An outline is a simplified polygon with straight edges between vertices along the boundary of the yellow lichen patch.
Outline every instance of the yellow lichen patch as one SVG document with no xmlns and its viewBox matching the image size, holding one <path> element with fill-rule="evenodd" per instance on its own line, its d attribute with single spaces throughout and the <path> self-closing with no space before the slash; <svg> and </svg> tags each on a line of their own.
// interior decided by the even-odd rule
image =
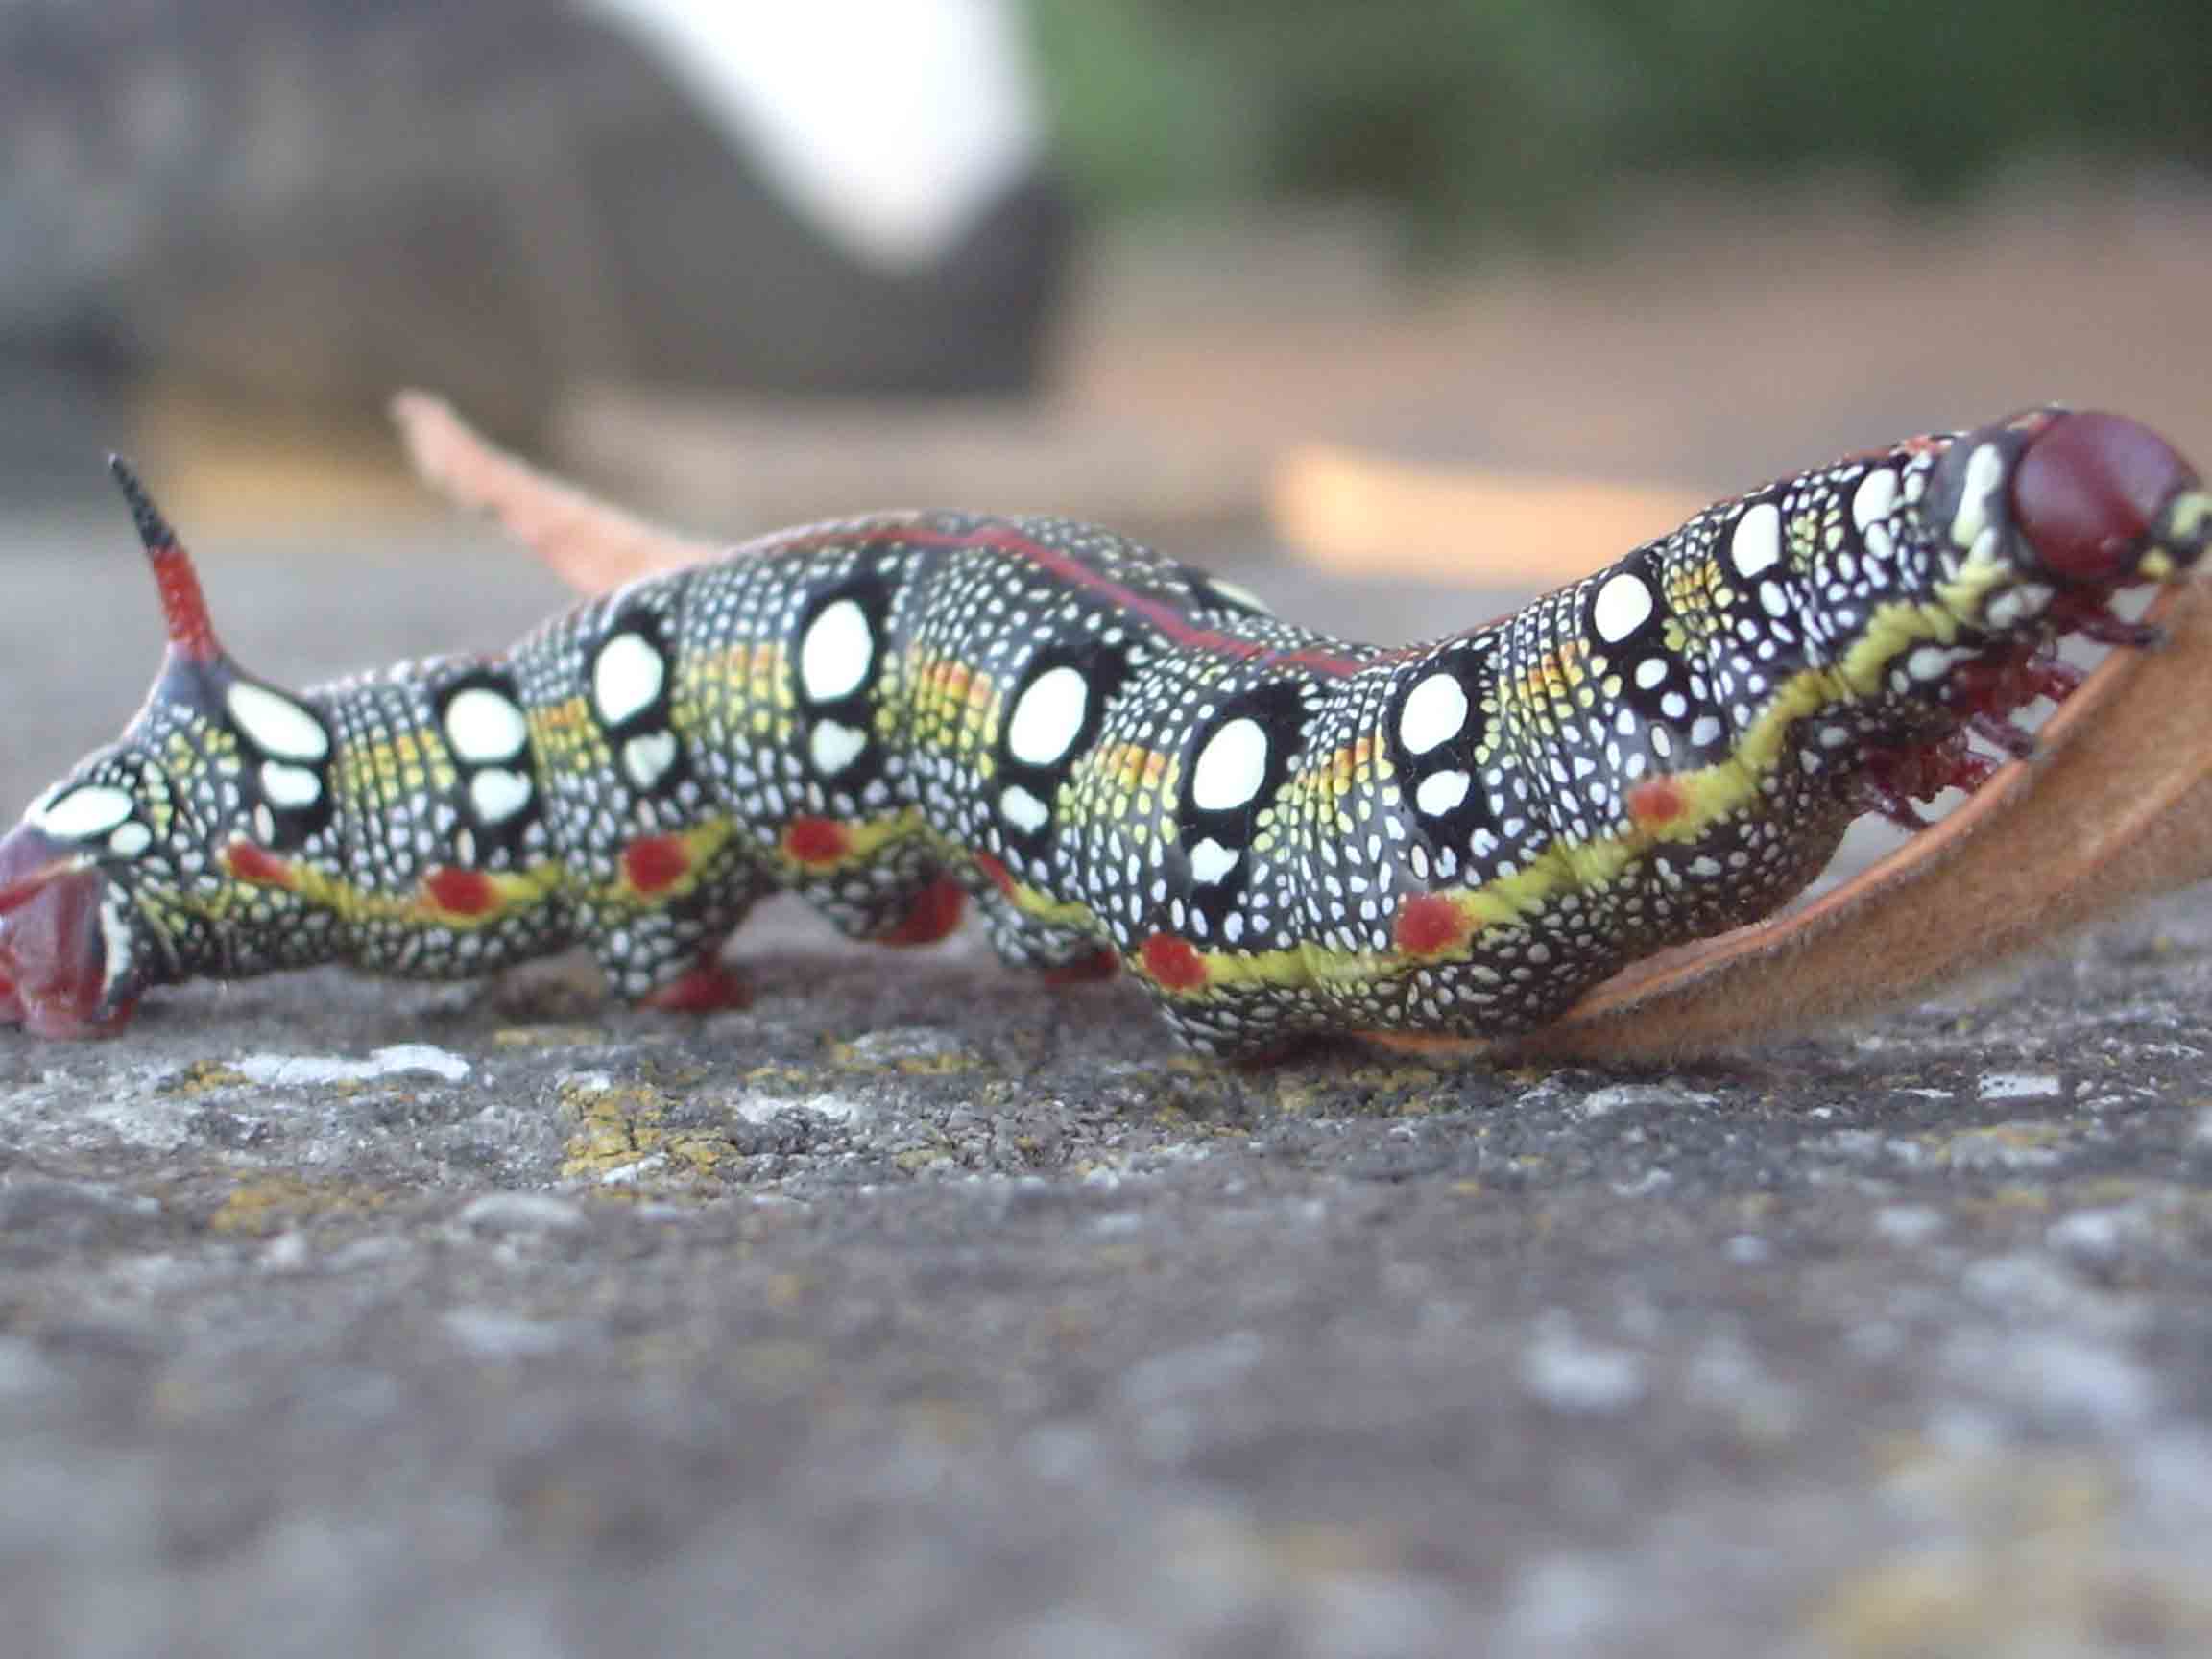
<svg viewBox="0 0 2212 1659">
<path fill-rule="evenodd" d="M 669 1096 L 648 1084 L 618 1085 L 576 1079 L 560 1086 L 559 1108 L 579 1125 L 565 1144 L 561 1173 L 567 1178 L 617 1182 L 659 1173 L 701 1179 L 716 1178 L 722 1163 L 738 1155 L 729 1139 L 709 1132 L 667 1128 L 665 1121 Z"/>
<path fill-rule="evenodd" d="M 290 1175 L 269 1175 L 240 1183 L 209 1217 L 208 1228 L 217 1234 L 257 1236 L 272 1234 L 315 1219 L 361 1213 L 382 1207 L 390 1195 L 356 1182 L 313 1180 Z"/>
<path fill-rule="evenodd" d="M 552 1048 L 595 1046 L 609 1041 L 609 1033 L 603 1028 L 582 1025 L 553 1024 L 533 1024 L 499 1028 L 491 1035 L 494 1046 L 517 1048 Z"/>
<path fill-rule="evenodd" d="M 830 1049 L 830 1062 L 843 1070 L 881 1073 L 890 1070 L 913 1076 L 959 1074 L 976 1070 L 980 1063 L 974 1055 L 956 1046 L 925 1053 L 910 1053 L 886 1060 L 872 1054 L 864 1043 L 838 1042 Z"/>
<path fill-rule="evenodd" d="M 213 1060 L 192 1062 L 164 1082 L 161 1089 L 166 1094 L 189 1096 L 250 1084 L 252 1079 L 227 1063 Z"/>
</svg>

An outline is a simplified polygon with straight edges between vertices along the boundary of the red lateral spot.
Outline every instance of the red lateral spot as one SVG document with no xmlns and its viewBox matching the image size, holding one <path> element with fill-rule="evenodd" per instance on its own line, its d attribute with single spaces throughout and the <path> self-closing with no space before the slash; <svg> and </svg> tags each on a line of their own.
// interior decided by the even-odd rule
<svg viewBox="0 0 2212 1659">
<path fill-rule="evenodd" d="M 1439 895 L 1425 894 L 1409 897 L 1401 908 L 1394 926 L 1394 943 L 1401 953 L 1422 956 L 1431 955 L 1462 943 L 1472 931 L 1468 920 L 1451 901 Z"/>
<path fill-rule="evenodd" d="M 1146 973 L 1161 985 L 1171 990 L 1192 990 L 1204 985 L 1208 975 L 1206 964 L 1202 955 L 1190 942 L 1178 936 L 1162 932 L 1146 938 L 1141 949 L 1141 958 Z"/>
<path fill-rule="evenodd" d="M 290 865 L 266 849 L 248 841 L 233 841 L 224 849 L 223 859 L 226 870 L 236 879 L 257 885 L 290 888 L 296 885 L 296 877 Z"/>
<path fill-rule="evenodd" d="M 425 878 L 424 887 L 433 903 L 447 913 L 462 916 L 481 916 L 497 905 L 497 891 L 490 877 L 480 871 L 448 866 L 436 869 Z"/>
<path fill-rule="evenodd" d="M 627 846 L 622 854 L 624 873 L 631 885 L 640 894 L 653 894 L 667 890 L 690 870 L 690 856 L 680 840 L 672 836 L 650 836 L 636 839 Z"/>
<path fill-rule="evenodd" d="M 1114 977 L 1120 968 L 1118 954 L 1110 949 L 1102 947 L 1069 963 L 1045 968 L 1040 974 L 1044 982 L 1055 986 L 1068 986 L 1103 981 Z"/>
<path fill-rule="evenodd" d="M 1682 817 L 1689 807 L 1687 792 L 1675 779 L 1669 777 L 1653 777 L 1641 781 L 1628 790 L 1625 798 L 1630 816 L 1638 826 L 1647 830 L 1654 830 L 1672 823 Z"/>
<path fill-rule="evenodd" d="M 831 865 L 842 859 L 850 850 L 850 837 L 842 825 L 826 818 L 804 816 L 792 820 L 783 832 L 782 845 L 786 854 L 800 863 L 811 865 Z"/>
<path fill-rule="evenodd" d="M 965 910 L 966 893 L 950 876 L 940 876 L 923 890 L 899 925 L 877 937 L 877 942 L 887 946 L 905 947 L 927 945 L 942 941 L 957 927 Z"/>
<path fill-rule="evenodd" d="M 1004 862 L 989 853 L 975 853 L 973 856 L 974 864 L 998 890 L 1010 900 L 1016 897 L 1016 884 Z"/>
<path fill-rule="evenodd" d="M 639 1005 L 679 1013 L 703 1014 L 746 1007 L 752 1000 L 751 987 L 743 976 L 709 954 L 695 964 L 680 977 L 643 996 Z"/>
</svg>

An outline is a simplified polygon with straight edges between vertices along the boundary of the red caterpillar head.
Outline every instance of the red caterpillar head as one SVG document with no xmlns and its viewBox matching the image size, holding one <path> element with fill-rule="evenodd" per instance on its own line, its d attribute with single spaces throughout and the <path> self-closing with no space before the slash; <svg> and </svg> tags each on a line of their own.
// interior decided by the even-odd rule
<svg viewBox="0 0 2212 1659">
<path fill-rule="evenodd" d="M 40 796 L 0 842 L 0 1023 L 17 1023 L 36 1035 L 65 1038 L 111 1034 L 126 1023 L 146 985 L 180 976 L 175 948 L 146 902 L 150 894 L 175 890 L 175 848 L 185 839 L 167 774 L 148 745 L 138 741 L 211 676 L 234 676 L 219 648 L 190 560 L 123 462 L 110 465 L 131 505 L 161 596 L 168 641 L 165 664 L 146 709 L 120 742 L 94 753 Z"/>
<path fill-rule="evenodd" d="M 2104 412 L 2038 410 L 1955 439 L 1931 471 L 1920 512 L 1924 523 L 1966 557 L 2003 562 L 2013 580 L 2065 589 L 2111 590 L 2133 583 L 2165 577 L 2202 553 L 2212 525 L 2212 508 L 2194 470 L 2159 435 L 2133 420 Z"/>
<path fill-rule="evenodd" d="M 2132 579 L 2142 554 L 2154 538 L 2188 541 L 2191 528 L 2172 522 L 2177 506 L 2200 483 L 2196 472 L 2163 439 L 2143 424 L 2120 416 L 2094 411 L 2060 414 L 2032 435 L 2014 471 L 2010 493 L 2011 517 L 2051 572 L 2073 581 L 2108 586 Z"/>
</svg>

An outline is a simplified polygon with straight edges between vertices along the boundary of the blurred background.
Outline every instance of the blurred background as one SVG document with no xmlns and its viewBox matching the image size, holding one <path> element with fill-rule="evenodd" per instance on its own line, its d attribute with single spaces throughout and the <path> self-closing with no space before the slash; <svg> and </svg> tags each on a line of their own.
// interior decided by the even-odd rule
<svg viewBox="0 0 2212 1659">
<path fill-rule="evenodd" d="M 0 0 L 0 552 L 60 551 L 111 447 L 134 448 L 195 541 L 280 555 L 373 537 L 381 557 L 440 550 L 381 416 L 393 387 L 435 387 L 496 435 L 649 512 L 731 538 L 819 515 L 914 503 L 1067 511 L 1177 539 L 1199 559 L 1266 562 L 1285 541 L 1360 565 L 1532 587 L 1611 556 L 1697 500 L 1859 446 L 2049 398 L 2125 407 L 2211 455 L 2212 12 L 2199 1 L 1917 0 L 1797 9 L 1755 0 Z"/>
</svg>

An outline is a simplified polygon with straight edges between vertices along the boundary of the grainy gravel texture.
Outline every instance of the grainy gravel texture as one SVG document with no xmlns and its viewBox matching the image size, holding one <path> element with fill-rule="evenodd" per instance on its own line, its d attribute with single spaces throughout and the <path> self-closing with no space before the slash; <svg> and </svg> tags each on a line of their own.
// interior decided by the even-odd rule
<svg viewBox="0 0 2212 1659">
<path fill-rule="evenodd" d="M 757 1005 L 700 1022 L 615 1010 L 563 965 L 485 987 L 394 989 L 328 973 L 164 996 L 115 1044 L 56 1047 L 0 1034 L 0 1592 L 10 1654 L 738 1652 L 1121 1659 L 1125 1656 L 2186 1654 L 2212 1651 L 2212 910 L 2200 895 L 1940 1006 L 1687 1073 L 1431 1070 L 1355 1054 L 1246 1072 L 1180 1057 L 1126 989 L 1055 994 L 1002 974 L 967 936 L 926 955 L 842 950 L 797 911 L 748 931 Z M 18 799 L 128 711 L 151 664 L 151 611 L 119 521 L 17 526 L 1 557 L 6 793 Z M 552 598 L 509 554 L 458 541 L 440 559 L 344 547 L 297 564 L 280 547 L 206 561 L 240 655 L 277 673 L 498 638 Z M 1484 601 L 1341 591 L 1262 576 L 1290 610 L 1407 635 Z"/>
</svg>

